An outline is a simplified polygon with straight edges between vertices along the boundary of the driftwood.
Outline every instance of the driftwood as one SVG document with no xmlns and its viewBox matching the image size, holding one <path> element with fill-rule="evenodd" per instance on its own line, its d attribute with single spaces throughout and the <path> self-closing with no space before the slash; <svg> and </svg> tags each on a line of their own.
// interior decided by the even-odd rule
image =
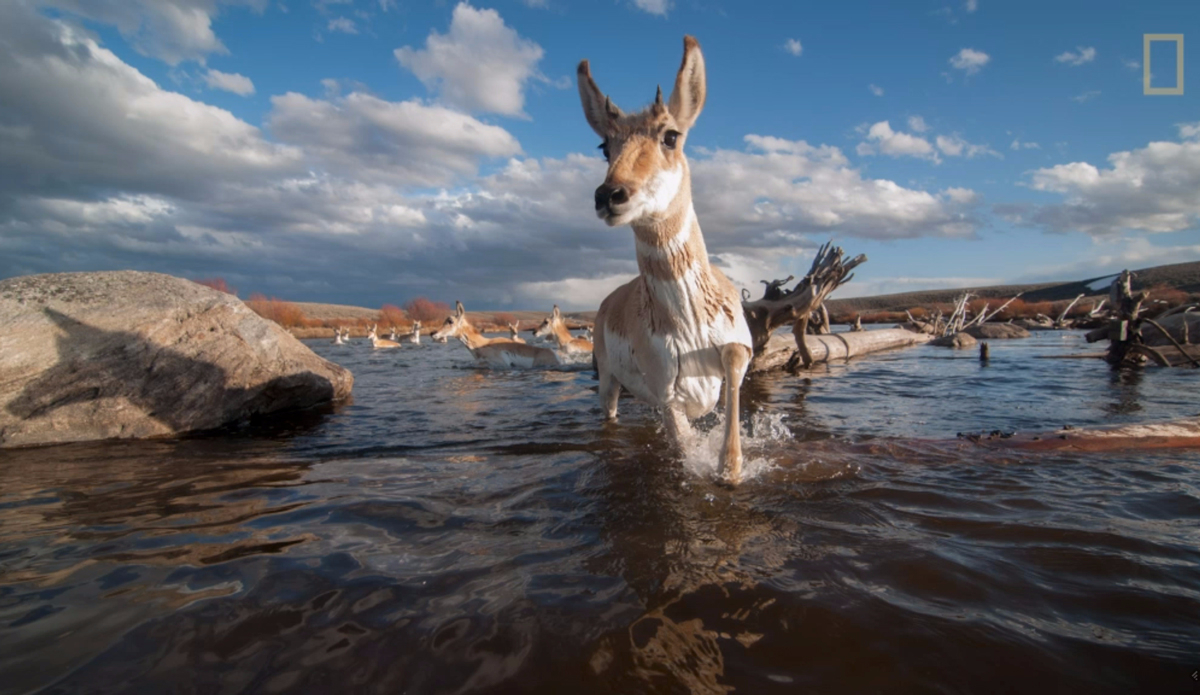
<svg viewBox="0 0 1200 695">
<path fill-rule="evenodd" d="M 790 290 L 785 290 L 783 286 L 793 278 L 767 282 L 763 298 L 756 301 L 743 301 L 743 311 L 751 332 L 754 355 L 749 371 L 764 371 L 762 365 L 758 363 L 775 329 L 790 323 L 794 323 L 793 334 L 802 336 L 806 334 L 811 316 L 822 309 L 823 302 L 839 286 L 853 278 L 852 270 L 868 259 L 861 254 L 851 259 L 845 259 L 843 250 L 827 242 L 818 251 L 807 274 Z M 806 349 L 804 340 L 796 340 L 796 346 L 802 350 Z M 822 314 L 823 319 L 828 326 L 827 314 Z"/>
<path fill-rule="evenodd" d="M 1086 294 L 1081 293 L 1065 308 L 1054 322 L 1054 327 L 1059 328 L 1064 328 L 1068 326 L 1066 318 L 1070 311 Z"/>
<path fill-rule="evenodd" d="M 1108 339 L 1110 343 L 1106 356 L 1107 361 L 1116 368 L 1143 364 L 1148 360 L 1162 366 L 1175 366 L 1186 363 L 1200 368 L 1200 346 L 1186 345 L 1187 335 L 1183 344 L 1174 335 L 1158 321 L 1178 313 L 1185 314 L 1194 307 L 1181 307 L 1164 312 L 1154 319 L 1144 315 L 1149 294 L 1145 291 L 1134 293 L 1131 286 L 1134 274 L 1125 269 L 1114 281 L 1110 287 L 1109 299 L 1113 315 L 1108 324 L 1087 333 L 1085 338 L 1090 343 Z M 1166 339 L 1166 345 L 1149 345 L 1143 332 L 1145 327 L 1153 328 Z"/>
<path fill-rule="evenodd" d="M 825 335 L 804 335 L 803 339 L 810 361 L 808 366 L 848 359 L 875 352 L 921 344 L 930 341 L 930 336 L 898 328 L 848 333 L 840 333 Z M 794 371 L 805 365 L 793 337 L 782 335 L 773 335 L 752 362 L 750 372 L 761 372 L 784 367 Z"/>
</svg>

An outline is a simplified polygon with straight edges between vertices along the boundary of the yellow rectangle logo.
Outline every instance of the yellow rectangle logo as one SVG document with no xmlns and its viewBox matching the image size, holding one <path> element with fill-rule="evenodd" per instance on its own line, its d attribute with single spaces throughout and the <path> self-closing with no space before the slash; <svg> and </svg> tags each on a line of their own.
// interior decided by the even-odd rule
<svg viewBox="0 0 1200 695">
<path fill-rule="evenodd" d="M 1184 95 L 1184 81 L 1183 34 L 1143 34 L 1143 94 L 1148 95 Z M 1151 43 L 1157 41 L 1172 41 L 1176 43 L 1176 83 L 1174 87 L 1164 87 L 1156 88 L 1151 86 Z"/>
</svg>

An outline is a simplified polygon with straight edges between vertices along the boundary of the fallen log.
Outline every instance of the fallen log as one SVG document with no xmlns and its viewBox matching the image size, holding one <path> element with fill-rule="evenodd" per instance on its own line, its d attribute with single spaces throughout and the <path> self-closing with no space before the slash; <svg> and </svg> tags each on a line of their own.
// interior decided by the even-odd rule
<svg viewBox="0 0 1200 695">
<path fill-rule="evenodd" d="M 930 340 L 931 336 L 898 328 L 869 331 L 840 333 L 821 335 L 804 335 L 804 342 L 811 358 L 809 365 L 833 362 L 887 350 L 923 344 Z M 794 369 L 803 366 L 794 336 L 776 334 L 771 337 L 751 364 L 751 373 L 761 372 L 783 367 Z"/>
</svg>

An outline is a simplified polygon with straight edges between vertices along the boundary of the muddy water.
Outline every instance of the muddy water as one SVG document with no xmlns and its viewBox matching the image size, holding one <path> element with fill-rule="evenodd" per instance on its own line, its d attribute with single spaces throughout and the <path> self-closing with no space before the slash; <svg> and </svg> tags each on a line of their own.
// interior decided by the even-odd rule
<svg viewBox="0 0 1200 695">
<path fill-rule="evenodd" d="M 666 450 L 651 412 L 623 399 L 621 424 L 602 426 L 590 371 L 494 373 L 473 369 L 461 345 L 430 345 L 377 354 L 365 344 L 312 346 L 356 373 L 355 402 L 334 409 L 187 440 L 71 446 L 0 453 L 0 693 L 619 692 L 1200 692 L 1191 672 L 1200 669 L 1200 453 L 1186 452 L 1122 455 L 999 453 L 910 442 L 982 430 L 1034 430 L 1163 419 L 1200 413 L 1200 372 L 1178 370 L 1114 377 L 1101 362 L 1034 358 L 1087 350 L 1077 334 L 1046 333 L 1026 341 L 993 342 L 991 363 L 981 366 L 974 354 L 917 347 L 829 368 L 810 378 L 755 378 L 743 390 L 753 479 L 732 492 L 711 482 L 715 435 L 697 437 L 684 456 Z"/>
</svg>

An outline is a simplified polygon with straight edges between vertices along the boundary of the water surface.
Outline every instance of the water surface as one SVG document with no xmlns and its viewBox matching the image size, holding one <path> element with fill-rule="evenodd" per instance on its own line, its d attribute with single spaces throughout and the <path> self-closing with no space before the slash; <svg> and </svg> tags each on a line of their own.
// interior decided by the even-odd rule
<svg viewBox="0 0 1200 695">
<path fill-rule="evenodd" d="M 971 351 L 913 348 L 823 368 L 805 379 L 781 374 L 753 378 L 742 390 L 753 478 L 733 491 L 713 483 L 715 432 L 682 457 L 668 450 L 651 411 L 623 398 L 620 424 L 603 425 L 590 371 L 491 372 L 475 369 L 460 344 L 430 345 L 377 353 L 362 341 L 346 346 L 310 341 L 315 351 L 351 369 L 357 380 L 352 404 L 186 440 L 74 445 L 0 453 L 0 693 L 560 692 L 1200 692 L 1190 674 L 1200 666 L 1200 453 L 1039 454 L 920 444 L 978 430 L 1030 431 L 1166 419 L 1200 413 L 1200 371 L 1160 370 L 1114 374 L 1100 361 L 1035 358 L 1088 350 L 1078 333 L 1045 332 L 1025 341 L 993 341 L 986 366 Z"/>
</svg>

